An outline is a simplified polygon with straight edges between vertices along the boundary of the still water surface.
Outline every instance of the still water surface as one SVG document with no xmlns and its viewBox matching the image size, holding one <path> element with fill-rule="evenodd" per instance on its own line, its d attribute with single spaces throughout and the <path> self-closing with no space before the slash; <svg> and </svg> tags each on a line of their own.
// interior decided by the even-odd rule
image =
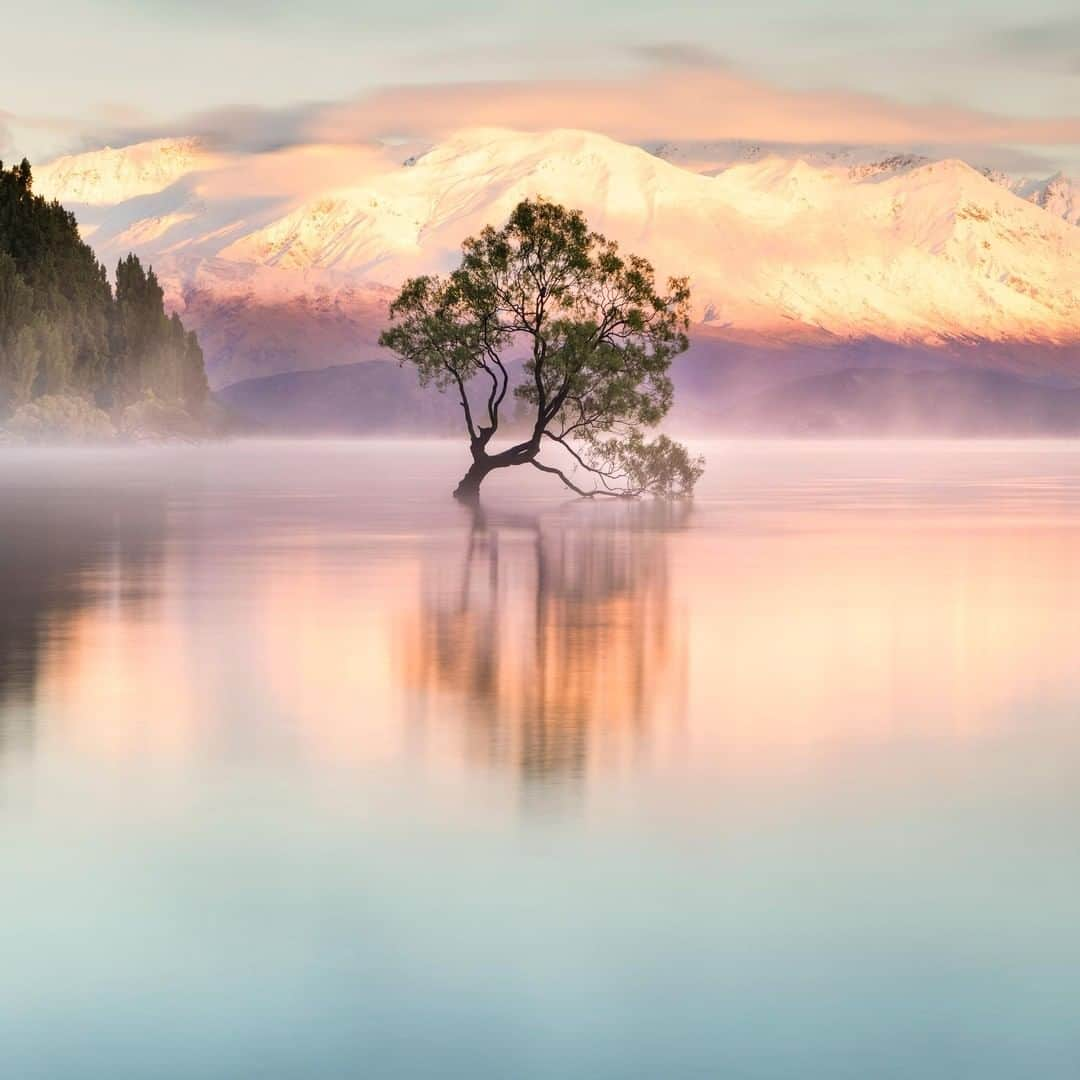
<svg viewBox="0 0 1080 1080">
<path fill-rule="evenodd" d="M 1062 444 L 716 444 L 693 507 L 568 503 L 548 477 L 507 475 L 490 482 L 485 520 L 474 520 L 446 496 L 462 468 L 459 447 L 337 442 L 108 451 L 4 451 L 0 476 L 0 1075 L 11 1080 L 404 1077 L 732 1077 L 766 1080 L 1076 1079 L 1080 1058 L 1080 448 Z"/>
</svg>

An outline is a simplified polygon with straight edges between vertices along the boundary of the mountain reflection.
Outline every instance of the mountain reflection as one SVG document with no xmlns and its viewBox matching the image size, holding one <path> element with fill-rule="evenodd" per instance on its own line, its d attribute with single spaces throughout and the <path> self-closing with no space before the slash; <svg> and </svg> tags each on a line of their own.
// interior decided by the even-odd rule
<svg viewBox="0 0 1080 1080">
<path fill-rule="evenodd" d="M 512 769 L 529 791 L 563 785 L 580 792 L 590 765 L 613 766 L 640 755 L 648 743 L 653 716 L 679 714 L 684 689 L 687 654 L 683 622 L 673 610 L 669 590 L 667 533 L 683 524 L 688 510 L 678 506 L 620 504 L 581 508 L 584 512 L 552 519 L 476 519 L 459 550 L 430 558 L 423 568 L 419 616 L 409 625 L 405 680 L 414 694 L 418 722 L 426 732 L 452 715 L 463 725 L 465 754 L 470 763 Z"/>
<path fill-rule="evenodd" d="M 13 706 L 34 700 L 45 659 L 64 645 L 74 614 L 104 601 L 123 612 L 141 606 L 148 599 L 160 557 L 165 515 L 161 500 L 150 496 L 85 490 L 41 493 L 26 489 L 8 493 L 5 508 L 6 521 L 0 539 L 0 697 L 9 725 L 23 712 Z M 0 732 L 0 744 L 15 733 L 9 728 Z"/>
</svg>

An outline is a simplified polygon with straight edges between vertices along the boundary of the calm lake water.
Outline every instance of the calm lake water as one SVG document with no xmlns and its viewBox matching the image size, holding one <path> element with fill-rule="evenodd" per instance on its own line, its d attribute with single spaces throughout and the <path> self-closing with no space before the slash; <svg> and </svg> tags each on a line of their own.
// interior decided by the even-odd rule
<svg viewBox="0 0 1080 1080">
<path fill-rule="evenodd" d="M 1076 1080 L 1080 1059 L 1080 448 L 1064 444 L 716 444 L 693 507 L 571 503 L 541 474 L 499 476 L 488 486 L 486 520 L 474 521 L 447 496 L 463 467 L 462 447 L 336 442 L 98 451 L 3 451 L 0 466 L 0 1068 L 4 1080 L 421 1077 L 517 1078 L 732 1077 L 742 1080 Z"/>
</svg>

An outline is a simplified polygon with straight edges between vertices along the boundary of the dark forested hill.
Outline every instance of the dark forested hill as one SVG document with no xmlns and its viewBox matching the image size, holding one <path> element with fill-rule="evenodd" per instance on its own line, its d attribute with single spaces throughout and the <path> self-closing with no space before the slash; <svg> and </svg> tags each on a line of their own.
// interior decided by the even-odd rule
<svg viewBox="0 0 1080 1080">
<path fill-rule="evenodd" d="M 45 399 L 66 406 L 59 413 L 70 412 L 72 405 L 103 410 L 103 419 L 118 419 L 125 410 L 151 401 L 197 417 L 208 396 L 202 353 L 194 334 L 186 331 L 177 316 L 165 314 L 162 290 L 152 269 L 145 269 L 133 254 L 117 266 L 115 291 L 90 247 L 81 240 L 75 217 L 59 204 L 34 195 L 31 167 L 26 161 L 8 170 L 0 162 L 0 423 Z"/>
</svg>

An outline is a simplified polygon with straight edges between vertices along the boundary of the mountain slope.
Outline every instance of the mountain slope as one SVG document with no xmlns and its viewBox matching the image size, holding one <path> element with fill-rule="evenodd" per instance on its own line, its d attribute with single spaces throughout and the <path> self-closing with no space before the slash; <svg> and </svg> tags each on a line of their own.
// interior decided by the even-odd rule
<svg viewBox="0 0 1080 1080">
<path fill-rule="evenodd" d="M 799 161 L 842 178 L 860 181 L 907 170 L 936 160 L 923 154 L 881 146 L 860 146 L 806 147 L 793 144 L 761 143 L 743 140 L 719 140 L 687 143 L 665 142 L 650 144 L 646 148 L 658 157 L 677 166 L 703 175 L 716 176 L 732 166 L 767 161 Z"/>
<path fill-rule="evenodd" d="M 722 140 L 717 142 L 653 143 L 646 148 L 657 157 L 699 174 L 715 176 L 736 165 L 766 161 L 799 161 L 852 182 L 873 181 L 945 159 L 909 150 L 879 146 L 861 146 L 807 147 L 790 144 L 755 143 L 742 140 Z M 968 162 L 989 179 L 1024 199 L 1075 225 L 1080 223 L 1080 191 L 1075 181 L 1059 172 L 1045 179 L 1015 178 L 998 170 Z"/>
<path fill-rule="evenodd" d="M 1014 190 L 1023 198 L 1074 225 L 1080 225 L 1080 188 L 1075 181 L 1058 172 L 1048 179 L 1041 181 L 1025 180 L 1014 186 Z"/>
<path fill-rule="evenodd" d="M 214 167 L 221 161 L 194 138 L 161 139 L 119 149 L 108 147 L 98 151 L 61 157 L 35 170 L 35 187 L 38 194 L 68 204 L 84 204 L 90 206 L 116 205 L 127 200 L 161 191 L 188 174 Z"/>
</svg>

